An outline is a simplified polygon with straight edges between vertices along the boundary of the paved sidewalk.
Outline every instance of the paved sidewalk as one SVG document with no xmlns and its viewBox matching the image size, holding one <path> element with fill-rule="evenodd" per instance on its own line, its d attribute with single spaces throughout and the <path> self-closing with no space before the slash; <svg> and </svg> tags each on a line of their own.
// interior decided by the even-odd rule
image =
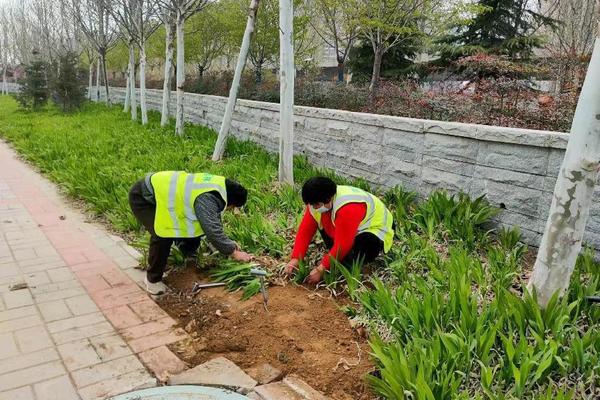
<svg viewBox="0 0 600 400">
<path fill-rule="evenodd" d="M 136 283 L 143 279 L 143 273 L 136 269 L 138 253 L 119 238 L 110 234 L 97 225 L 85 222 L 85 217 L 64 202 L 53 185 L 16 158 L 15 153 L 0 140 L 0 400 L 44 400 L 101 399 L 137 388 L 156 385 L 157 378 L 164 381 L 169 374 L 181 371 L 186 367 L 165 345 L 187 338 L 183 330 L 174 327 L 175 322 L 146 295 Z M 10 290 L 11 285 L 25 283 L 29 286 L 19 290 Z"/>
</svg>

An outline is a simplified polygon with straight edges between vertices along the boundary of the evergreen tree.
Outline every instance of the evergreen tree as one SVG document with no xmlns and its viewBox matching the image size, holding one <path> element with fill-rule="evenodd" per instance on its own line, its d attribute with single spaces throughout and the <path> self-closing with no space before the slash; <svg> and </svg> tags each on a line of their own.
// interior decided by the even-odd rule
<svg viewBox="0 0 600 400">
<path fill-rule="evenodd" d="M 381 76 L 385 78 L 397 79 L 410 72 L 410 68 L 413 64 L 412 58 L 415 56 L 418 44 L 416 37 L 413 43 L 406 43 L 410 40 L 405 40 L 406 45 L 394 47 L 382 56 Z M 363 40 L 352 47 L 349 53 L 347 65 L 352 74 L 352 82 L 365 83 L 370 82 L 373 68 L 374 56 L 372 46 L 368 41 Z"/>
<path fill-rule="evenodd" d="M 533 50 L 543 45 L 543 37 L 537 34 L 537 29 L 543 25 L 555 27 L 556 21 L 536 11 L 534 2 L 527 0 L 479 0 L 478 4 L 482 11 L 466 25 L 455 26 L 452 33 L 440 39 L 442 58 L 453 58 L 480 53 L 485 53 L 501 55 L 506 55 L 513 58 L 530 56 Z"/>
<path fill-rule="evenodd" d="M 48 71 L 48 65 L 37 57 L 38 52 L 34 52 L 34 58 L 29 64 L 24 67 L 25 77 L 19 81 L 20 89 L 15 97 L 22 107 L 26 109 L 30 109 L 35 111 L 40 109 L 47 103 L 49 96 L 48 81 L 47 77 Z"/>
<path fill-rule="evenodd" d="M 58 74 L 52 80 L 51 88 L 52 90 L 52 100 L 63 109 L 64 112 L 68 112 L 80 107 L 86 100 L 86 84 L 78 67 L 78 59 L 76 54 L 69 52 L 59 58 Z"/>
</svg>

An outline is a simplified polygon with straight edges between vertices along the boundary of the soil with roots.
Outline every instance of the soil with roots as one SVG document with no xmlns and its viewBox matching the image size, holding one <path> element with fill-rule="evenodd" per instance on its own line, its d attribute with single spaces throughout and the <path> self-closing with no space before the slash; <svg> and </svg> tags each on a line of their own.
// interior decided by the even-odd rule
<svg viewBox="0 0 600 400">
<path fill-rule="evenodd" d="M 268 287 L 268 312 L 264 308 L 261 294 L 245 301 L 241 299 L 241 293 L 231 293 L 221 288 L 204 289 L 195 295 L 190 292 L 195 281 L 209 282 L 205 274 L 194 268 L 174 269 L 164 280 L 173 291 L 158 300 L 161 307 L 189 333 L 191 338 L 169 346 L 177 355 L 191 366 L 196 366 L 218 356 L 224 356 L 244 369 L 268 363 L 287 374 L 297 375 L 313 387 L 333 399 L 340 400 L 376 399 L 364 378 L 375 370 L 369 355 L 370 349 L 363 330 L 352 328 L 348 319 L 340 309 L 340 303 L 333 300 L 328 291 L 314 290 L 292 284 Z"/>
</svg>

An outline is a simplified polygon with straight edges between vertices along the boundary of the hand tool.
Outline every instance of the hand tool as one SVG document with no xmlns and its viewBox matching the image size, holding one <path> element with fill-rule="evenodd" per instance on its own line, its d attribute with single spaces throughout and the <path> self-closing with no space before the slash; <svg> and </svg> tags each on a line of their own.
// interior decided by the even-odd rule
<svg viewBox="0 0 600 400">
<path fill-rule="evenodd" d="M 586 300 L 591 303 L 600 303 L 600 296 L 586 296 Z"/>
<path fill-rule="evenodd" d="M 195 294 L 201 291 L 202 289 L 216 287 L 225 286 L 225 283 L 220 282 L 212 283 L 205 283 L 195 282 L 190 293 Z"/>
<path fill-rule="evenodd" d="M 263 298 L 263 304 L 265 311 L 268 311 L 267 305 L 268 301 L 268 298 L 266 290 L 265 280 L 264 280 L 268 273 L 264 270 L 256 268 L 252 268 L 250 271 L 250 274 L 259 278 L 261 287 L 261 291 Z"/>
</svg>

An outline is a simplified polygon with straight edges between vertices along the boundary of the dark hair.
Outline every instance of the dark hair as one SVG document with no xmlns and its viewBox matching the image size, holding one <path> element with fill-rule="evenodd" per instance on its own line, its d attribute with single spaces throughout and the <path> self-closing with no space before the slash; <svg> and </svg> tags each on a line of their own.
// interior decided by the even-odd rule
<svg viewBox="0 0 600 400">
<path fill-rule="evenodd" d="M 236 207 L 240 207 L 244 206 L 247 200 L 248 193 L 246 188 L 245 188 L 239 183 L 226 178 L 225 183 L 227 195 L 227 204 Z"/>
<path fill-rule="evenodd" d="M 304 203 L 306 204 L 327 203 L 336 193 L 337 187 L 334 181 L 326 177 L 314 177 L 307 180 L 302 187 L 302 198 Z"/>
</svg>

